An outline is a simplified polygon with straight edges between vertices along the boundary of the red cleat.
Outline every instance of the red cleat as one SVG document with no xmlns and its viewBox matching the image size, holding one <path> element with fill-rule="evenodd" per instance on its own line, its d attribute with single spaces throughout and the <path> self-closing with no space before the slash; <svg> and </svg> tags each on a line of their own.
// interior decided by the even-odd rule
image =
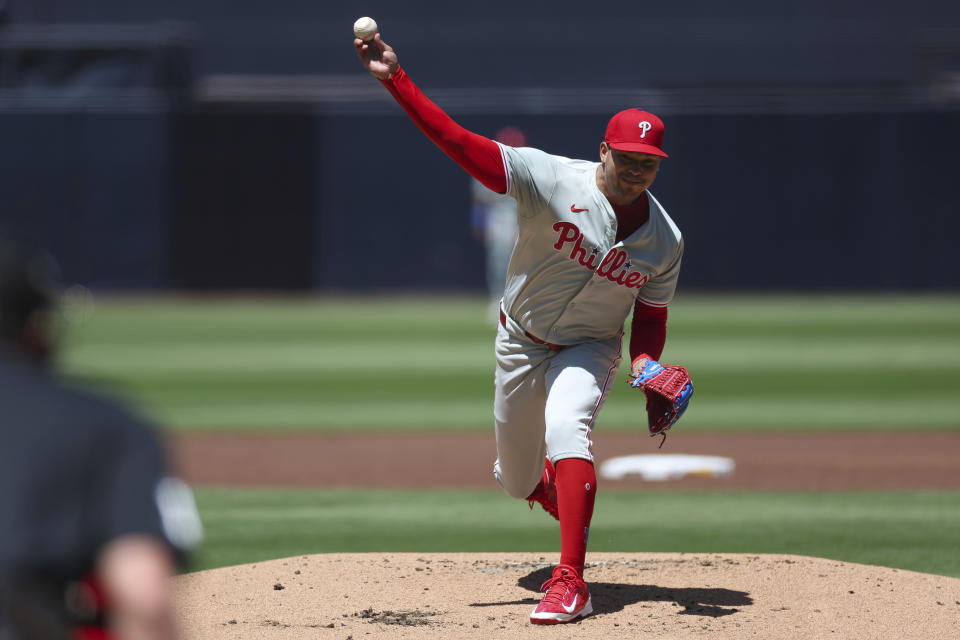
<svg viewBox="0 0 960 640">
<path fill-rule="evenodd" d="M 556 485 L 556 476 L 554 468 L 548 458 L 545 462 L 545 467 L 541 481 L 531 495 L 527 498 L 530 508 L 533 509 L 534 503 L 539 503 L 546 512 L 559 521 L 559 512 Z"/>
<path fill-rule="evenodd" d="M 559 565 L 554 569 L 551 579 L 547 580 L 541 587 L 541 591 L 547 591 L 540 603 L 529 616 L 532 624 L 553 624 L 568 623 L 587 616 L 593 612 L 590 594 L 586 584 L 580 577 L 574 568 L 566 565 Z"/>
</svg>

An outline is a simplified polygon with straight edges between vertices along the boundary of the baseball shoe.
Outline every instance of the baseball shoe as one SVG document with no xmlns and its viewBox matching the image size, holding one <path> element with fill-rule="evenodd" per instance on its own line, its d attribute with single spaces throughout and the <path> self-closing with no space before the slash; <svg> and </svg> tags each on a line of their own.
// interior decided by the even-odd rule
<svg viewBox="0 0 960 640">
<path fill-rule="evenodd" d="M 571 622 L 589 615 L 593 612 L 590 594 L 587 586 L 574 568 L 567 565 L 558 565 L 554 570 L 551 578 L 542 584 L 541 591 L 547 591 L 540 603 L 529 616 L 532 624 L 557 624 Z"/>
<path fill-rule="evenodd" d="M 559 521 L 559 513 L 557 495 L 555 469 L 547 458 L 545 462 L 545 467 L 541 481 L 535 490 L 527 498 L 530 508 L 533 509 L 534 503 L 539 503 L 546 512 Z"/>
</svg>

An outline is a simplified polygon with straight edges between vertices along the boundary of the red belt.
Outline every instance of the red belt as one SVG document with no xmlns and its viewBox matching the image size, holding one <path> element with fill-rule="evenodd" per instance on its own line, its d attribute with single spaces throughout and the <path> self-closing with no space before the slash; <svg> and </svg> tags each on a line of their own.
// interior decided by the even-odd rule
<svg viewBox="0 0 960 640">
<path fill-rule="evenodd" d="M 561 345 L 547 342 L 538 338 L 529 332 L 524 330 L 525 335 L 534 342 L 546 346 L 551 350 L 558 351 L 566 348 L 566 345 Z M 500 312 L 500 324 L 506 329 L 506 313 L 501 309 Z"/>
</svg>

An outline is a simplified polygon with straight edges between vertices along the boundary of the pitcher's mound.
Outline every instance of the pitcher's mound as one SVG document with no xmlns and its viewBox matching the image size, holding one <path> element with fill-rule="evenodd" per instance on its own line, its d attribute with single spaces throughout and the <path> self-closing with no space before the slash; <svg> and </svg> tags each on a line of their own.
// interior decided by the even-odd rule
<svg viewBox="0 0 960 640">
<path fill-rule="evenodd" d="M 800 556 L 716 554 L 590 553 L 586 574 L 595 614 L 578 622 L 557 627 L 532 626 L 527 617 L 540 599 L 537 591 L 558 558 L 530 553 L 490 554 L 365 553 L 302 556 L 183 575 L 175 579 L 179 620 L 185 639 L 376 638 L 576 638 L 647 637 L 715 639 L 757 637 L 765 640 L 807 638 L 891 638 L 904 639 L 960 638 L 960 579 Z"/>
</svg>

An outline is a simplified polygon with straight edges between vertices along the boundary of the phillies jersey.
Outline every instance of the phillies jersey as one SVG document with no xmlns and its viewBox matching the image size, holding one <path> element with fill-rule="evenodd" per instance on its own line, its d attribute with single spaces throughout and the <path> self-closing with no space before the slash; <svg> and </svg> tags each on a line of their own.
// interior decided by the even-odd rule
<svg viewBox="0 0 960 640">
<path fill-rule="evenodd" d="M 621 242 L 616 242 L 617 220 L 613 207 L 595 184 L 598 163 L 555 156 L 533 148 L 516 148 L 500 145 L 507 176 L 507 193 L 517 200 L 519 235 L 509 266 L 503 303 L 505 312 L 533 335 L 550 343 L 569 344 L 618 335 L 637 298 L 649 306 L 665 307 L 674 295 L 684 247 L 680 231 L 649 190 L 650 213 L 648 221 Z"/>
</svg>

